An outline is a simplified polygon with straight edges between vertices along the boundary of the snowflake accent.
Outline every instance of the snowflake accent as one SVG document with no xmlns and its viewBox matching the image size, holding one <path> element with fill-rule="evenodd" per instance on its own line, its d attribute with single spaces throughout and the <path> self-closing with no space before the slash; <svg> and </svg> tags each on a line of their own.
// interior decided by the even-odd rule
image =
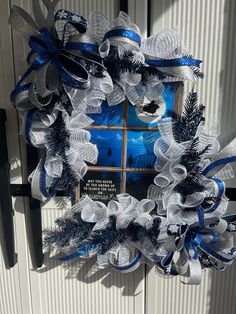
<svg viewBox="0 0 236 314">
<path fill-rule="evenodd" d="M 174 224 L 170 224 L 169 226 L 168 224 L 168 232 L 172 234 L 178 234 L 179 230 L 179 226 Z"/>
<path fill-rule="evenodd" d="M 64 94 L 63 96 L 62 94 L 61 101 L 63 103 L 68 103 L 68 96 Z"/>
<path fill-rule="evenodd" d="M 81 16 L 75 15 L 73 15 L 72 18 L 73 21 L 76 22 L 81 22 L 82 20 Z"/>
<path fill-rule="evenodd" d="M 68 13 L 66 11 L 62 10 L 63 11 L 59 11 L 57 14 L 58 18 L 62 19 L 66 19 L 68 15 Z"/>
<path fill-rule="evenodd" d="M 171 270 L 171 265 L 168 265 L 165 269 L 165 274 L 170 274 Z"/>
<path fill-rule="evenodd" d="M 222 250 L 227 254 L 231 254 L 229 255 L 235 256 L 236 254 L 236 248 L 232 248 L 228 250 Z"/>
<path fill-rule="evenodd" d="M 201 257 L 201 263 L 206 267 L 207 267 L 211 266 L 211 264 L 209 260 L 206 256 L 202 256 L 204 257 Z"/>
<path fill-rule="evenodd" d="M 95 74 L 97 70 L 97 65 L 95 64 L 91 64 L 90 72 L 92 75 L 96 75 Z"/>
<path fill-rule="evenodd" d="M 231 232 L 235 232 L 236 230 L 236 225 L 232 223 L 229 223 L 228 226 L 227 230 Z"/>
</svg>

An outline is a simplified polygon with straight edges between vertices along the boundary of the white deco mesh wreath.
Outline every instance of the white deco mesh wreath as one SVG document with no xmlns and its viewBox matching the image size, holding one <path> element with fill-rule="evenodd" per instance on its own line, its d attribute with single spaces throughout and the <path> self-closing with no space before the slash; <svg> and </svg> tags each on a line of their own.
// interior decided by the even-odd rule
<svg viewBox="0 0 236 314">
<path fill-rule="evenodd" d="M 205 121 L 203 117 L 204 106 L 197 104 L 197 95 L 193 91 L 187 97 L 183 114 L 174 113 L 168 118 L 162 118 L 165 112 L 164 96 L 166 92 L 163 83 L 190 81 L 194 83 L 196 78 L 204 77 L 199 68 L 201 61 L 192 58 L 183 43 L 180 35 L 175 29 L 165 29 L 145 39 L 141 38 L 138 26 L 132 23 L 128 15 L 122 12 L 110 23 L 103 14 L 92 13 L 88 19 L 65 10 L 53 11 L 58 1 L 42 0 L 48 12 L 46 18 L 43 14 L 38 0 L 32 2 L 34 19 L 19 7 L 14 6 L 8 22 L 28 41 L 30 52 L 27 57 L 28 69 L 22 76 L 11 95 L 11 100 L 22 117 L 24 134 L 27 143 L 36 147 L 43 148 L 43 154 L 37 167 L 29 177 L 32 189 L 32 194 L 35 198 L 46 201 L 55 196 L 58 190 L 64 190 L 68 197 L 72 197 L 75 189 L 87 171 L 87 162 L 95 164 L 99 153 L 96 146 L 90 142 L 90 131 L 84 130 L 94 122 L 87 114 L 101 113 L 101 104 L 105 99 L 111 107 L 120 104 L 126 98 L 145 115 L 151 115 L 147 109 L 150 104 L 155 105 L 156 110 L 151 114 L 158 122 L 160 136 L 154 145 L 156 177 L 147 192 L 147 198 L 139 200 L 128 194 L 120 194 L 106 205 L 102 202 L 94 201 L 86 195 L 60 218 L 56 222 L 57 227 L 45 231 L 44 236 L 45 249 L 58 251 L 64 255 L 58 258 L 64 262 L 81 256 L 89 258 L 96 255 L 99 269 L 110 265 L 121 272 L 129 272 L 137 268 L 142 261 L 153 264 L 159 273 L 168 276 L 183 275 L 189 277 L 188 283 L 199 284 L 203 268 L 224 269 L 226 265 L 231 264 L 236 255 L 233 240 L 232 232 L 236 230 L 236 215 L 227 215 L 228 200 L 225 195 L 224 179 L 232 178 L 233 172 L 230 163 L 236 161 L 236 139 L 220 151 L 218 139 L 220 124 L 215 120 Z"/>
</svg>

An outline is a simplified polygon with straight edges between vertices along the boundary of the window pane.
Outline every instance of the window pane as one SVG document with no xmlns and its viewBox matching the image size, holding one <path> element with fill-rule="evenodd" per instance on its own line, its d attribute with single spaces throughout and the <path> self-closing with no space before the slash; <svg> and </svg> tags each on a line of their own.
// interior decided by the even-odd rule
<svg viewBox="0 0 236 314">
<path fill-rule="evenodd" d="M 134 131 L 128 130 L 127 133 L 127 152 L 126 167 L 129 168 L 154 168 L 156 157 L 153 152 L 153 149 L 155 141 L 159 138 L 159 131 Z"/>
<path fill-rule="evenodd" d="M 90 130 L 91 136 L 91 142 L 97 145 L 97 146 L 99 153 L 98 159 L 97 166 L 114 167 L 120 167 L 121 165 L 122 145 L 122 141 L 123 131 L 121 130 Z"/>
<path fill-rule="evenodd" d="M 126 192 L 130 194 L 136 198 L 140 200 L 147 197 L 147 192 L 149 185 L 153 183 L 154 177 L 157 175 L 154 173 L 141 173 L 133 172 L 129 172 L 127 173 L 126 174 Z"/>
</svg>

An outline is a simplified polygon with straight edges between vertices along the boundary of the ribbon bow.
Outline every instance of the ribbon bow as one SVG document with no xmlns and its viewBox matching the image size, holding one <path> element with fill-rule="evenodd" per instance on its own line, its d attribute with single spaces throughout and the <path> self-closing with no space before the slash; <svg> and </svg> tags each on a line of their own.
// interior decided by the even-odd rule
<svg viewBox="0 0 236 314">
<path fill-rule="evenodd" d="M 30 36 L 29 45 L 32 50 L 28 57 L 30 63 L 30 57 L 34 54 L 39 55 L 33 59 L 33 63 L 31 65 L 34 70 L 38 70 L 39 69 L 48 62 L 54 63 L 61 78 L 63 82 L 70 86 L 75 88 L 79 86 L 82 79 L 86 81 L 88 77 L 88 73 L 78 62 L 78 56 L 70 54 L 64 49 L 60 47 L 60 42 L 58 47 L 51 36 L 49 32 L 46 28 L 40 30 L 41 37 Z M 81 79 L 76 79 L 73 77 L 78 77 Z"/>
<path fill-rule="evenodd" d="M 81 63 L 82 57 L 70 52 L 65 49 L 65 42 L 68 25 L 74 26 L 74 31 L 70 31 L 72 35 L 76 31 L 85 32 L 87 28 L 87 23 L 84 18 L 63 10 L 57 12 L 53 21 L 52 18 L 44 21 L 45 25 L 43 27 L 43 20 L 39 8 L 34 0 L 34 8 L 35 18 L 38 23 L 38 26 L 31 17 L 19 7 L 13 6 L 9 20 L 10 25 L 18 31 L 23 36 L 27 38 L 29 46 L 31 50 L 27 57 L 29 67 L 19 81 L 11 94 L 11 100 L 16 107 L 24 110 L 28 98 L 33 105 L 40 107 L 45 105 L 45 98 L 57 90 L 59 80 L 71 88 L 80 89 L 85 89 L 89 87 L 88 72 Z M 49 9 L 48 16 L 54 15 L 54 7 L 58 1 L 55 1 L 46 7 Z M 35 79 L 29 83 L 25 83 L 29 76 L 34 71 L 36 72 Z M 62 35 L 60 28 L 57 33 L 56 25 L 60 22 L 63 22 L 63 28 Z M 26 110 L 29 106 L 28 102 Z M 35 10 L 37 6 L 38 11 Z"/>
<path fill-rule="evenodd" d="M 216 243 L 219 239 L 218 235 L 216 232 L 212 231 L 208 231 L 201 228 L 193 228 L 193 229 L 189 231 L 186 233 L 185 242 L 185 247 L 188 253 L 190 259 L 194 260 L 198 259 L 199 255 L 199 248 L 207 247 L 206 243 L 204 242 L 204 238 L 206 241 L 206 237 L 208 239 L 208 243 L 211 244 Z M 191 250 L 193 251 L 193 256 L 191 251 Z"/>
</svg>

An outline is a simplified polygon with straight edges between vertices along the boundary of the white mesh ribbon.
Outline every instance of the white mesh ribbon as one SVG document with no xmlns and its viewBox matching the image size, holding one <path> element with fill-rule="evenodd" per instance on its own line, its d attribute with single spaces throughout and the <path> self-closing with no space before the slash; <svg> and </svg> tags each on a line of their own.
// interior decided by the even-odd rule
<svg viewBox="0 0 236 314">
<path fill-rule="evenodd" d="M 148 61 L 149 59 L 156 60 L 162 60 L 160 59 L 168 60 L 180 58 L 190 54 L 189 53 L 188 49 L 185 47 L 180 34 L 177 30 L 173 29 L 164 29 L 147 38 L 142 41 L 141 50 L 145 56 Z M 167 67 L 163 66 L 157 68 L 161 71 L 169 75 L 166 81 L 178 81 L 189 80 L 195 83 L 195 78 L 192 69 L 188 66 L 177 66 Z"/>
<path fill-rule="evenodd" d="M 84 61 L 83 59 L 80 63 L 85 65 L 88 71 L 90 84 L 88 89 L 81 90 L 77 89 L 71 89 L 68 93 L 74 109 L 76 110 L 80 110 L 80 108 L 86 108 L 85 112 L 90 113 L 98 113 L 102 110 L 100 108 L 102 101 L 106 100 L 106 94 L 112 93 L 113 87 L 113 83 L 111 78 L 105 69 L 102 65 L 95 61 L 98 56 L 99 52 L 99 48 L 97 40 L 96 32 L 99 32 L 99 29 L 95 30 L 91 24 L 90 24 L 86 33 L 84 34 L 77 34 L 70 37 L 66 47 L 74 54 L 82 57 L 85 53 Z M 89 63 L 89 61 L 86 61 L 89 56 L 91 58 L 90 63 L 93 59 L 93 64 Z M 89 54 L 87 57 L 86 53 Z M 99 54 L 104 57 L 101 53 Z"/>
<path fill-rule="evenodd" d="M 146 226 L 151 225 L 153 219 L 149 213 L 154 209 L 155 205 L 154 201 L 146 199 L 139 201 L 133 197 L 127 194 L 121 194 L 117 196 L 118 201 L 110 201 L 107 206 L 103 203 L 96 201 L 92 201 L 87 195 L 83 196 L 81 200 L 76 207 L 72 209 L 71 213 L 67 213 L 65 217 L 72 216 L 77 212 L 80 214 L 81 218 L 84 222 L 93 224 L 90 236 L 92 242 L 95 234 L 101 230 L 105 230 L 109 224 L 110 218 L 115 217 L 117 229 L 126 229 L 130 223 L 136 223 L 145 228 Z M 141 256 L 140 250 L 143 248 L 140 245 L 136 247 L 130 238 L 130 241 L 124 244 L 116 243 L 104 254 L 101 253 L 99 247 L 93 247 L 93 252 L 97 252 L 97 260 L 99 268 L 103 268 L 111 264 L 114 268 L 123 272 L 129 272 L 139 267 Z M 74 251 L 74 241 L 71 245 L 66 247 L 67 254 Z M 65 249 L 63 249 L 64 253 Z"/>
<path fill-rule="evenodd" d="M 117 197 L 118 201 L 110 201 L 107 206 L 100 202 L 90 202 L 83 208 L 81 212 L 81 216 L 84 221 L 91 222 L 95 223 L 93 230 L 99 229 L 106 225 L 110 216 L 113 215 L 117 217 L 116 222 L 116 228 L 126 228 L 130 222 L 138 221 L 140 224 L 145 226 L 148 222 L 148 221 L 152 219 L 149 213 L 154 209 L 155 205 L 154 201 L 146 199 L 144 199 L 140 202 L 136 199 L 128 194 L 118 194 Z"/>
<path fill-rule="evenodd" d="M 139 45 L 135 39 L 134 39 L 136 35 L 140 39 L 140 31 L 137 25 L 133 24 L 127 14 L 121 11 L 119 15 L 115 20 L 110 23 L 109 28 L 105 30 L 104 36 L 104 40 L 101 44 L 99 50 L 101 56 L 105 56 L 109 54 L 109 50 L 111 49 L 111 46 L 115 47 L 119 58 L 121 60 L 125 58 L 125 54 L 129 54 L 130 62 L 134 64 L 137 63 L 144 64 L 145 60 L 143 55 L 140 50 Z M 115 105 L 119 103 L 125 99 L 125 94 L 129 98 L 126 93 L 126 89 L 129 86 L 136 86 L 140 82 L 141 78 L 141 74 L 134 71 L 132 73 L 128 70 L 123 69 L 119 75 L 119 80 L 115 80 L 114 88 L 112 92 L 108 93 L 107 97 L 109 105 Z M 101 18 L 101 23 L 107 25 L 103 22 Z M 130 32 L 128 35 L 124 33 Z"/>
<path fill-rule="evenodd" d="M 175 222 L 180 224 L 184 223 L 195 223 L 198 219 L 197 215 L 191 211 L 184 211 L 185 208 L 194 208 L 202 203 L 206 197 L 214 196 L 217 197 L 217 188 L 214 180 L 205 177 L 200 174 L 198 175 L 198 179 L 202 181 L 205 187 L 204 191 L 194 193 L 183 200 L 181 194 L 175 191 L 176 185 L 187 177 L 188 170 L 186 168 L 180 161 L 183 154 L 191 145 L 190 141 L 177 143 L 174 138 L 172 130 L 172 122 L 170 118 L 166 118 L 159 122 L 159 128 L 161 136 L 154 145 L 154 152 L 157 158 L 155 165 L 155 169 L 161 172 L 155 177 L 154 181 L 155 185 L 151 185 L 148 190 L 148 198 L 156 200 L 158 207 L 158 212 L 162 214 L 167 213 L 168 220 L 170 224 Z M 210 157 L 212 160 L 219 149 L 219 145 L 217 138 L 219 134 L 217 124 L 216 122 L 211 121 L 210 123 L 202 122 L 199 126 L 196 135 L 199 140 L 198 148 L 199 152 L 207 146 L 209 146 L 209 148 L 204 155 L 206 161 L 202 161 L 202 167 L 205 167 Z M 227 207 L 227 202 L 222 202 L 226 204 L 222 207 Z M 215 216 L 216 212 L 211 214 Z M 222 213 L 222 208 L 219 212 Z"/>
<path fill-rule="evenodd" d="M 152 35 L 146 39 L 143 39 L 141 47 L 143 53 L 148 56 L 152 56 L 157 58 L 170 59 L 181 57 L 187 54 L 188 52 L 187 48 L 185 48 L 181 37 L 179 33 L 174 29 L 164 29 Z"/>
<path fill-rule="evenodd" d="M 30 175 L 29 180 L 32 185 L 32 195 L 36 198 L 45 201 L 52 195 L 43 192 L 42 187 L 42 176 L 44 171 L 44 190 L 47 191 L 50 189 L 52 184 L 55 185 L 55 189 L 59 188 L 57 181 L 60 182 L 60 179 L 63 173 L 63 169 L 67 166 L 69 166 L 74 176 L 78 181 L 83 178 L 87 171 L 87 167 L 86 162 L 95 164 L 98 156 L 97 146 L 90 142 L 91 135 L 85 128 L 89 126 L 93 121 L 83 113 L 80 113 L 73 111 L 70 117 L 67 113 L 62 113 L 62 118 L 65 129 L 67 141 L 66 147 L 62 147 L 65 155 L 56 154 L 56 152 L 53 141 L 59 140 L 49 136 L 50 132 L 50 127 L 53 131 L 53 123 L 55 122 L 60 111 L 60 106 L 52 110 L 51 114 L 44 115 L 42 113 L 42 119 L 39 115 L 37 121 L 35 121 L 36 117 L 30 112 L 25 114 L 24 122 L 25 136 L 32 145 L 46 149 L 45 150 L 45 158 L 41 159 L 38 166 L 34 172 Z"/>
<path fill-rule="evenodd" d="M 92 164 L 96 164 L 97 159 L 98 155 L 98 151 L 96 145 L 90 143 L 91 136 L 89 132 L 83 129 L 84 127 L 88 127 L 93 121 L 86 116 L 85 114 L 81 113 L 78 114 L 74 111 L 71 117 L 67 116 L 66 125 L 67 130 L 69 130 L 70 134 L 70 142 L 69 147 L 70 147 L 66 153 L 68 161 L 74 171 L 74 172 L 79 180 L 83 178 L 87 171 L 87 166 L 85 162 L 88 162 Z"/>
<path fill-rule="evenodd" d="M 199 60 L 192 59 L 189 55 L 188 49 L 184 45 L 180 34 L 174 29 L 164 29 L 142 41 L 141 46 L 141 52 L 145 58 L 146 69 L 142 69 L 143 75 L 146 78 L 144 83 L 142 79 L 136 86 L 126 86 L 126 93 L 128 98 L 133 105 L 137 105 L 141 107 L 145 110 L 145 106 L 147 106 L 146 100 L 148 99 L 149 103 L 154 102 L 159 110 L 152 114 L 157 120 L 161 119 L 164 113 L 160 112 L 162 108 L 163 100 L 168 97 L 168 93 L 163 84 L 165 82 L 179 82 L 187 80 L 195 84 L 195 77 L 202 77 L 202 73 L 198 69 L 200 62 Z"/>
</svg>

